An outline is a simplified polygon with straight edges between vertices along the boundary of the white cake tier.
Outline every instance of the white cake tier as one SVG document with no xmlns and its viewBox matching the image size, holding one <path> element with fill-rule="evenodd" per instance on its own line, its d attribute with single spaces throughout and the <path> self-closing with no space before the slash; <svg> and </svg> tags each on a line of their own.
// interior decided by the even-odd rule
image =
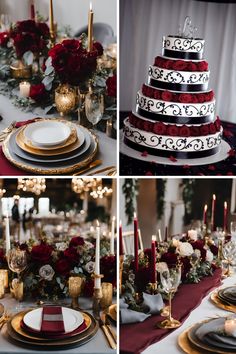
<svg viewBox="0 0 236 354">
<path fill-rule="evenodd" d="M 136 112 L 142 116 L 150 119 L 156 121 L 161 121 L 170 123 L 189 124 L 200 124 L 210 122 L 214 120 L 215 104 L 215 99 L 209 102 L 199 103 L 184 103 L 163 101 L 163 100 L 146 97 L 140 90 L 137 94 L 136 107 Z"/>
<path fill-rule="evenodd" d="M 197 39 L 191 38 L 184 38 L 176 36 L 169 35 L 163 37 L 163 55 L 170 57 L 184 59 L 202 59 L 204 48 L 205 40 L 196 38 Z"/>
<path fill-rule="evenodd" d="M 208 89 L 208 85 L 210 73 L 210 71 L 199 72 L 180 71 L 164 69 L 154 66 L 150 65 L 148 75 L 148 84 L 156 88 L 163 88 L 163 89 L 179 91 L 194 92 L 204 91 Z"/>
<path fill-rule="evenodd" d="M 206 136 L 186 137 L 173 136 L 159 135 L 141 130 L 132 126 L 129 122 L 128 117 L 124 122 L 124 133 L 125 139 L 127 139 L 134 144 L 136 144 L 140 147 L 142 147 L 144 151 L 147 151 L 156 149 L 161 151 L 191 153 L 201 153 L 205 151 L 209 151 L 218 147 L 221 142 L 222 129 L 218 132 L 214 134 L 210 134 Z"/>
</svg>

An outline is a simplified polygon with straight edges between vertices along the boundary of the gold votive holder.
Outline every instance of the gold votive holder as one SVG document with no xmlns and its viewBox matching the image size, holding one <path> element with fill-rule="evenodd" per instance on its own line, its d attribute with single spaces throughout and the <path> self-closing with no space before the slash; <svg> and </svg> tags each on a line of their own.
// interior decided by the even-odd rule
<svg viewBox="0 0 236 354">
<path fill-rule="evenodd" d="M 157 282 L 153 282 L 155 283 L 149 283 L 150 291 L 152 295 L 156 294 L 157 292 Z"/>
<path fill-rule="evenodd" d="M 24 64 L 21 60 L 17 60 L 10 66 L 11 76 L 16 79 L 30 79 L 32 76 L 32 66 L 28 66 Z"/>
<path fill-rule="evenodd" d="M 3 278 L 0 278 L 0 298 L 2 299 L 3 298 L 5 293 L 4 280 Z"/>
<path fill-rule="evenodd" d="M 69 113 L 75 109 L 77 101 L 77 94 L 75 89 L 71 87 L 67 84 L 60 84 L 55 91 L 55 101 L 56 107 L 61 116 L 63 116 Z"/>
<path fill-rule="evenodd" d="M 6 269 L 0 269 L 0 279 L 3 279 L 4 283 L 5 290 L 6 289 L 7 289 L 9 285 L 8 274 L 8 270 Z"/>
<path fill-rule="evenodd" d="M 103 310 L 109 307 L 112 303 L 113 291 L 113 287 L 112 283 L 106 282 L 104 282 L 101 284 L 102 296 L 100 303 L 100 306 Z"/>
<path fill-rule="evenodd" d="M 81 295 L 82 289 L 84 282 L 84 278 L 77 276 L 73 276 L 69 277 L 69 294 L 72 299 L 71 306 L 71 307 L 75 309 L 79 307 L 78 298 Z"/>
<path fill-rule="evenodd" d="M 15 299 L 19 301 L 21 301 L 23 300 L 24 292 L 24 285 L 23 281 L 18 280 L 20 279 L 15 278 L 14 280 L 13 278 L 11 292 Z"/>
</svg>

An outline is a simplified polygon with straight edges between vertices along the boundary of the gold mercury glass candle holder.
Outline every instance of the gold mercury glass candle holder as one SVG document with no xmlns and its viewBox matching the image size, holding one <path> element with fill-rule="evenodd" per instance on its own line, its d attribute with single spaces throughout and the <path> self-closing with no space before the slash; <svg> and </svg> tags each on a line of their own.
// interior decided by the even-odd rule
<svg viewBox="0 0 236 354">
<path fill-rule="evenodd" d="M 102 298 L 102 291 L 101 287 L 97 288 L 94 288 L 93 297 L 93 313 L 95 317 L 96 318 L 100 316 L 100 302 Z M 98 278 L 102 279 L 103 277 L 103 275 L 101 274 L 94 274 L 94 278 Z"/>
<path fill-rule="evenodd" d="M 107 309 L 112 303 L 113 291 L 113 287 L 112 283 L 107 282 L 103 282 L 101 285 L 102 293 L 102 297 L 100 303 L 101 309 Z"/>
<path fill-rule="evenodd" d="M 0 298 L 1 300 L 4 296 L 5 292 L 4 281 L 3 277 L 0 277 Z"/>
<path fill-rule="evenodd" d="M 56 107 L 61 116 L 63 116 L 69 113 L 74 110 L 77 102 L 77 97 L 76 90 L 68 85 L 66 84 L 60 84 L 55 91 L 55 101 Z"/>
<path fill-rule="evenodd" d="M 72 299 L 71 307 L 74 309 L 79 308 L 78 297 L 80 296 L 84 282 L 84 278 L 77 276 L 71 276 L 69 279 L 69 294 Z"/>
<path fill-rule="evenodd" d="M 30 79 L 32 76 L 32 66 L 28 66 L 24 64 L 21 60 L 16 60 L 18 61 L 13 62 L 11 66 L 10 65 L 11 76 L 16 79 Z"/>
<path fill-rule="evenodd" d="M 21 301 L 23 300 L 24 292 L 24 285 L 23 281 L 18 280 L 20 279 L 15 278 L 14 280 L 13 278 L 11 292 L 13 296 L 14 296 L 16 300 Z"/>
<path fill-rule="evenodd" d="M 4 281 L 4 285 L 5 289 L 7 289 L 9 285 L 8 274 L 8 270 L 6 269 L 0 269 L 0 279 L 2 278 Z"/>
</svg>

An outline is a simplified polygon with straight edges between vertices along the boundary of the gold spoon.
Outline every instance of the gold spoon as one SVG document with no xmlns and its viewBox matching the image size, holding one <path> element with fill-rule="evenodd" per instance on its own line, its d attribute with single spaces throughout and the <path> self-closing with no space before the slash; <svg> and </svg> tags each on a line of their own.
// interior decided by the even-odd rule
<svg viewBox="0 0 236 354">
<path fill-rule="evenodd" d="M 102 160 L 96 160 L 92 162 L 87 166 L 87 167 L 81 170 L 81 169 L 77 172 L 73 174 L 73 176 L 77 176 L 83 174 L 89 170 L 102 164 Z"/>
</svg>

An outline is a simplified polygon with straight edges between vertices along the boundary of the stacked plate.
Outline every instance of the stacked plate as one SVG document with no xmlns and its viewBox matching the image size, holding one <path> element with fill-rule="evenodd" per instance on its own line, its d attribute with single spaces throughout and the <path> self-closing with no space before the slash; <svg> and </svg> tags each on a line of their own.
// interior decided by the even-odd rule
<svg viewBox="0 0 236 354">
<path fill-rule="evenodd" d="M 225 289 L 220 289 L 218 292 L 218 298 L 222 301 L 231 305 L 236 305 L 236 286 L 230 286 L 232 287 L 223 288 Z"/>
<path fill-rule="evenodd" d="M 93 160 L 97 152 L 98 148 L 97 138 L 87 129 L 81 126 L 62 120 L 54 120 L 42 119 L 22 127 L 11 133 L 4 143 L 3 150 L 6 157 L 11 163 L 22 169 L 39 174 L 63 174 L 70 173 L 85 166 Z"/>
<path fill-rule="evenodd" d="M 199 353 L 205 353 L 205 351 L 209 352 L 225 354 L 226 353 L 236 353 L 236 337 L 225 334 L 224 327 L 225 320 L 224 316 L 219 318 L 214 318 L 208 321 L 196 324 L 187 331 L 187 337 L 190 343 L 194 348 L 198 348 Z"/>
<path fill-rule="evenodd" d="M 45 349 L 64 349 L 85 344 L 94 337 L 98 329 L 98 325 L 95 319 L 89 313 L 76 311 L 70 308 L 62 307 L 62 313 L 64 324 L 64 332 L 42 332 L 41 329 L 43 308 L 39 308 L 32 310 L 21 312 L 12 317 L 8 324 L 8 333 L 10 338 L 18 342 L 18 344 L 26 345 L 31 347 Z"/>
</svg>

